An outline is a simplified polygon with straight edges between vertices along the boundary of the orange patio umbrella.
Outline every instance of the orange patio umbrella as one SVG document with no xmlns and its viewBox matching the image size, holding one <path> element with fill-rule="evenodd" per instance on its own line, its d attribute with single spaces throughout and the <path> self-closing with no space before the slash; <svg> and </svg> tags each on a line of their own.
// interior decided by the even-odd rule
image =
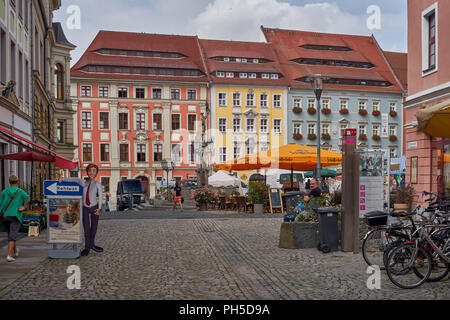
<svg viewBox="0 0 450 320">
<path fill-rule="evenodd" d="M 317 164 L 317 148 L 294 144 L 289 144 L 281 147 L 262 152 L 252 154 L 220 164 L 214 165 L 214 170 L 236 171 L 253 170 L 264 168 L 275 168 L 299 171 L 311 171 Z M 333 166 L 341 164 L 342 160 L 342 154 L 340 153 L 326 150 L 321 150 L 321 167 Z"/>
</svg>

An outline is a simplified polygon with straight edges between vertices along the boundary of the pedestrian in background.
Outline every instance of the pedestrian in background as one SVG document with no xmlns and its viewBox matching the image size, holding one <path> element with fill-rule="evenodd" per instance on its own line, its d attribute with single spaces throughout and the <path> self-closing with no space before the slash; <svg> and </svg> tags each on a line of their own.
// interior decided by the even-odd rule
<svg viewBox="0 0 450 320">
<path fill-rule="evenodd" d="M 174 197 L 173 210 L 177 209 L 176 208 L 176 204 L 179 203 L 180 205 L 181 211 L 183 211 L 182 198 L 181 193 L 181 189 L 179 180 L 177 180 L 176 183 L 174 190 Z"/>
<path fill-rule="evenodd" d="M 27 207 L 30 199 L 28 194 L 23 190 L 18 187 L 19 180 L 17 176 L 13 175 L 9 177 L 10 187 L 6 188 L 0 195 L 0 218 L 8 233 L 8 253 L 6 258 L 8 262 L 16 261 L 13 255 L 18 258 L 19 254 L 19 250 L 16 245 L 17 237 L 22 221 L 22 213 Z"/>
</svg>

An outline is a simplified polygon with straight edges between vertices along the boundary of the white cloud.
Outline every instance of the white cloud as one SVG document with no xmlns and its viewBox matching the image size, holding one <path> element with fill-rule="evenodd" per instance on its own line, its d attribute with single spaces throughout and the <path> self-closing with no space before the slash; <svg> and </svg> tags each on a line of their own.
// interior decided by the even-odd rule
<svg viewBox="0 0 450 320">
<path fill-rule="evenodd" d="M 279 28 L 334 33 L 365 34 L 370 34 L 365 27 L 365 17 L 352 15 L 342 11 L 336 3 L 322 3 L 306 4 L 302 6 L 294 5 L 276 0 L 215 0 L 209 6 L 193 20 L 191 28 L 202 38 L 211 38 L 256 41 L 260 40 L 260 25 Z"/>
</svg>

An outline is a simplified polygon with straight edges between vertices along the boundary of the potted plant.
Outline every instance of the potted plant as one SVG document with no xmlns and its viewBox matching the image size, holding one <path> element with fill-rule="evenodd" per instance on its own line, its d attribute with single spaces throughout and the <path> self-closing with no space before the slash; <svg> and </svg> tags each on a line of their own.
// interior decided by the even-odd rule
<svg viewBox="0 0 450 320">
<path fill-rule="evenodd" d="M 205 187 L 195 190 L 192 195 L 192 199 L 194 200 L 195 205 L 199 207 L 199 211 L 206 211 L 209 203 L 210 204 L 211 204 L 218 202 L 217 195 L 212 192 L 206 185 Z"/>
<path fill-rule="evenodd" d="M 393 110 L 391 110 L 389 114 L 390 114 L 391 117 L 396 117 L 397 116 L 397 112 Z"/>
<path fill-rule="evenodd" d="M 254 208 L 254 212 L 260 214 L 264 213 L 264 206 L 266 203 L 268 199 L 268 187 L 265 182 L 261 181 L 250 181 L 249 184 L 248 195 L 253 204 Z"/>
<path fill-rule="evenodd" d="M 393 142 L 397 141 L 397 139 L 396 135 L 390 135 L 389 138 L 390 141 Z"/>
<path fill-rule="evenodd" d="M 326 133 L 323 133 L 325 134 L 321 134 L 323 135 L 321 136 L 323 140 L 330 140 L 331 138 L 330 134 Z"/>
<path fill-rule="evenodd" d="M 299 114 L 303 111 L 301 107 L 294 107 L 293 110 L 294 113 Z"/>
<path fill-rule="evenodd" d="M 307 110 L 307 111 L 310 115 L 314 115 L 316 113 L 316 109 L 312 107 L 309 107 Z"/>
<path fill-rule="evenodd" d="M 378 110 L 373 110 L 372 115 L 375 116 L 380 116 L 381 112 Z"/>
<path fill-rule="evenodd" d="M 358 111 L 359 115 L 366 116 L 368 112 L 366 111 L 368 110 L 362 109 L 361 109 Z"/>
<path fill-rule="evenodd" d="M 410 185 L 404 186 L 404 185 L 397 189 L 397 191 L 395 199 L 394 208 L 396 212 L 405 211 L 409 212 L 411 209 L 414 196 L 414 188 Z"/>
<path fill-rule="evenodd" d="M 329 108 L 325 108 L 321 109 L 321 112 L 326 115 L 330 114 L 331 113 L 331 109 Z"/>
<path fill-rule="evenodd" d="M 293 136 L 294 139 L 297 140 L 301 140 L 303 138 L 302 134 L 298 133 L 294 133 Z"/>
<path fill-rule="evenodd" d="M 346 108 L 342 109 L 341 108 L 339 112 L 341 113 L 339 114 L 348 114 L 349 112 L 350 111 Z"/>
<path fill-rule="evenodd" d="M 365 134 L 360 134 L 358 138 L 358 139 L 363 141 L 367 140 L 367 135 Z"/>
<path fill-rule="evenodd" d="M 378 135 L 373 135 L 372 138 L 373 140 L 378 141 L 379 141 L 381 137 Z"/>
<path fill-rule="evenodd" d="M 315 140 L 317 138 L 316 134 L 308 134 L 308 139 L 311 140 Z"/>
</svg>

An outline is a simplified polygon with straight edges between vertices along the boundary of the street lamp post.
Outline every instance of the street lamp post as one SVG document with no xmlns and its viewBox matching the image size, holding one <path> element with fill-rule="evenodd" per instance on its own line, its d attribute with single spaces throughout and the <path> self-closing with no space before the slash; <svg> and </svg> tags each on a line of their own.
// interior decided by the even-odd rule
<svg viewBox="0 0 450 320">
<path fill-rule="evenodd" d="M 318 121 L 317 119 L 318 133 L 317 154 L 316 177 L 315 177 L 317 181 L 319 186 L 320 186 L 321 174 L 321 157 L 320 153 L 321 149 L 321 131 L 320 112 L 321 114 L 320 105 L 320 101 L 322 93 L 323 87 L 323 80 L 322 76 L 319 74 L 313 76 L 314 82 L 314 91 L 317 101 L 317 107 Z"/>
<path fill-rule="evenodd" d="M 172 160 L 170 163 L 170 168 L 167 160 L 162 160 L 161 163 L 161 165 L 164 171 L 166 171 L 167 187 L 167 197 L 169 200 L 169 183 L 168 174 L 170 170 L 174 170 L 175 164 Z"/>
</svg>

